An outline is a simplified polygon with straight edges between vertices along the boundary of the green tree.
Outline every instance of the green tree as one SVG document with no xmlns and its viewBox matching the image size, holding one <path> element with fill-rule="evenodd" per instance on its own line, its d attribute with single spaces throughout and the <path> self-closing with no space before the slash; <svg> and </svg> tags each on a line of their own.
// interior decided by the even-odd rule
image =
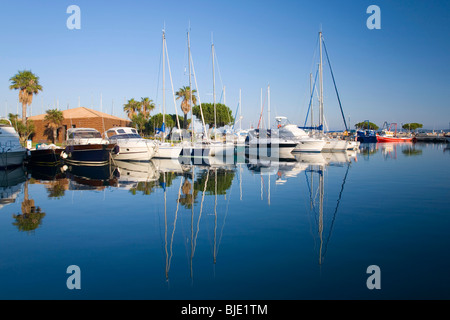
<svg viewBox="0 0 450 320">
<path fill-rule="evenodd" d="M 9 113 L 8 117 L 14 127 L 19 135 L 21 143 L 25 143 L 25 141 L 29 139 L 29 137 L 35 133 L 35 126 L 33 121 L 31 120 L 27 120 L 24 126 L 21 120 L 20 122 L 18 116 L 19 115 L 15 114 Z"/>
<path fill-rule="evenodd" d="M 56 143 L 57 137 L 57 131 L 61 126 L 64 119 L 64 117 L 62 111 L 55 109 L 49 109 L 48 111 L 47 109 L 44 119 L 47 123 L 47 128 L 52 131 L 53 135 L 53 143 Z"/>
<path fill-rule="evenodd" d="M 25 70 L 17 72 L 17 74 L 10 78 L 11 85 L 9 86 L 10 90 L 19 90 L 19 102 L 22 103 L 22 122 L 23 126 L 26 126 L 27 115 L 27 106 L 31 104 L 33 99 L 33 95 L 37 95 L 41 91 L 43 90 L 42 86 L 39 83 L 39 78 L 29 70 Z"/>
<path fill-rule="evenodd" d="M 128 118 L 133 121 L 133 117 L 140 113 L 141 109 L 141 102 L 137 101 L 133 98 L 129 100 L 128 101 L 124 106 L 123 110 L 127 113 Z"/>
<path fill-rule="evenodd" d="M 360 129 L 366 129 L 377 130 L 380 128 L 377 125 L 371 122 L 368 122 L 364 121 L 366 122 L 362 122 L 355 124 L 355 128 Z M 369 129 L 368 127 L 368 123 L 369 123 Z"/>
<path fill-rule="evenodd" d="M 140 112 L 146 120 L 149 120 L 150 118 L 150 113 L 155 109 L 155 105 L 152 100 L 147 97 L 141 99 L 140 105 L 141 104 Z"/>
<path fill-rule="evenodd" d="M 175 99 L 182 99 L 181 106 L 181 108 L 184 114 L 184 119 L 183 128 L 187 130 L 187 114 L 190 112 L 191 108 L 191 103 L 190 105 L 191 99 L 194 106 L 197 102 L 197 99 L 195 95 L 196 91 L 197 90 L 192 90 L 192 99 L 191 96 L 191 90 L 189 86 L 183 86 L 183 88 L 180 88 L 178 92 L 175 93 L 175 94 L 177 98 Z"/>
<path fill-rule="evenodd" d="M 411 130 L 414 131 L 418 129 L 423 127 L 423 124 L 417 123 L 407 123 L 402 126 L 403 129 L 411 131 Z"/>
<path fill-rule="evenodd" d="M 151 132 L 155 132 L 157 128 L 161 128 L 163 121 L 163 115 L 162 113 L 158 113 L 150 118 L 149 122 L 149 128 Z M 165 118 L 165 124 L 166 128 L 170 128 L 176 126 L 175 122 L 171 115 L 166 115 Z"/>
<path fill-rule="evenodd" d="M 216 118 L 217 124 L 216 122 L 217 127 L 221 127 L 232 124 L 234 122 L 234 118 L 232 115 L 232 110 L 224 104 L 216 104 Z M 208 103 L 201 103 L 205 124 L 209 125 L 210 128 L 214 126 L 215 119 L 214 114 L 214 104 Z M 193 113 L 197 118 L 201 119 L 200 105 L 199 107 L 198 105 L 193 107 Z"/>
</svg>

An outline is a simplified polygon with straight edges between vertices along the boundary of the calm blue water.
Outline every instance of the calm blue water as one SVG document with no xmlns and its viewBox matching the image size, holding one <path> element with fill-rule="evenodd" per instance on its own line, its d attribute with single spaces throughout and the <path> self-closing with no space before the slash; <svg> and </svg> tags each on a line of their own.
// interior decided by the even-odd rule
<svg viewBox="0 0 450 320">
<path fill-rule="evenodd" d="M 353 299 L 450 299 L 450 185 L 450 147 L 443 144 L 392 145 L 379 144 L 363 147 L 359 153 L 302 155 L 294 162 L 268 163 L 238 163 L 224 166 L 219 163 L 191 166 L 169 161 L 156 161 L 144 165 L 122 164 L 104 171 L 75 168 L 31 168 L 2 172 L 1 181 L 0 238 L 0 299 L 7 299 Z M 79 265 L 81 290 L 69 290 L 66 285 L 69 265 Z M 366 284 L 368 278 L 367 267 L 378 265 L 381 289 L 369 290 Z"/>
</svg>

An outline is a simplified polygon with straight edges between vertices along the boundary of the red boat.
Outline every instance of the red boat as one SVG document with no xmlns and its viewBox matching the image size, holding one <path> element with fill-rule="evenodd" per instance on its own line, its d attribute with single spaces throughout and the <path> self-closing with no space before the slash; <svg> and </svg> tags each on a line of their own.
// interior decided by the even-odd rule
<svg viewBox="0 0 450 320">
<path fill-rule="evenodd" d="M 415 137 L 397 137 L 397 123 L 392 123 L 389 127 L 389 129 L 383 130 L 381 135 L 377 135 L 377 142 L 413 142 L 414 138 Z M 394 124 L 395 128 L 394 133 L 391 129 Z"/>
</svg>

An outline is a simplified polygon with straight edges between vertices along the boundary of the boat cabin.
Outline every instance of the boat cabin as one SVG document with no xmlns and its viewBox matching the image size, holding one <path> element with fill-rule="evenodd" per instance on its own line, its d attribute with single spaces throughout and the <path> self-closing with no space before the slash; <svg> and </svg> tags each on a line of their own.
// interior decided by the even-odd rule
<svg viewBox="0 0 450 320">
<path fill-rule="evenodd" d="M 115 127 L 106 131 L 105 134 L 106 138 L 110 140 L 125 139 L 142 139 L 142 138 L 139 134 L 136 129 L 129 127 Z"/>
<path fill-rule="evenodd" d="M 67 130 L 67 144 L 103 144 L 104 142 L 99 131 L 95 129 L 91 128 L 71 128 Z"/>
</svg>

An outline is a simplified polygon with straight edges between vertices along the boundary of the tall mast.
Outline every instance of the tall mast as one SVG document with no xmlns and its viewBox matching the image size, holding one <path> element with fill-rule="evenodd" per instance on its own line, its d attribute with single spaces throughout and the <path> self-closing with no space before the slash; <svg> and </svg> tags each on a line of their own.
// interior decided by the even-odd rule
<svg viewBox="0 0 450 320">
<path fill-rule="evenodd" d="M 163 45 L 162 60 L 163 78 L 163 85 L 162 83 L 163 89 L 163 124 L 162 126 L 164 130 L 162 133 L 162 141 L 164 141 L 165 137 L 165 111 L 166 113 L 165 106 L 165 29 L 163 29 Z"/>
<path fill-rule="evenodd" d="M 241 102 L 242 104 L 241 99 L 241 88 L 239 91 L 239 120 L 240 130 L 242 130 L 242 117 L 241 113 L 242 109 Z"/>
<path fill-rule="evenodd" d="M 311 113 L 311 127 L 312 129 L 314 125 L 313 114 L 313 100 L 311 97 L 311 109 L 310 107 Z M 312 98 L 313 94 L 313 88 L 312 77 L 312 73 L 310 73 L 310 95 Z"/>
<path fill-rule="evenodd" d="M 189 75 L 189 95 L 191 114 L 191 124 L 192 128 L 191 141 L 193 144 L 194 134 L 195 134 L 194 130 L 194 126 L 193 113 L 192 108 L 193 110 L 192 101 L 192 92 L 191 73 L 191 60 L 190 43 L 190 39 L 189 30 L 187 34 L 188 46 L 188 61 L 189 67 L 188 65 Z"/>
<path fill-rule="evenodd" d="M 261 111 L 261 118 L 263 115 L 263 108 L 262 93 L 262 89 L 261 87 L 260 97 Z M 262 122 L 261 124 L 261 130 L 262 128 Z"/>
<path fill-rule="evenodd" d="M 324 123 L 323 96 L 323 71 L 322 52 L 322 31 L 320 31 L 319 33 L 319 37 L 320 57 L 319 73 L 320 79 L 320 103 L 319 110 L 320 124 L 322 127 L 321 131 L 324 132 Z"/>
<path fill-rule="evenodd" d="M 268 128 L 270 131 L 271 126 L 270 119 L 271 114 L 270 116 L 271 109 L 270 111 L 270 85 L 268 85 Z"/>
<path fill-rule="evenodd" d="M 212 54 L 212 63 L 213 81 L 213 97 L 214 115 L 214 140 L 216 137 L 217 121 L 216 108 L 216 104 L 215 85 L 215 62 L 214 58 L 215 58 L 214 44 L 213 41 L 211 46 Z"/>
</svg>

